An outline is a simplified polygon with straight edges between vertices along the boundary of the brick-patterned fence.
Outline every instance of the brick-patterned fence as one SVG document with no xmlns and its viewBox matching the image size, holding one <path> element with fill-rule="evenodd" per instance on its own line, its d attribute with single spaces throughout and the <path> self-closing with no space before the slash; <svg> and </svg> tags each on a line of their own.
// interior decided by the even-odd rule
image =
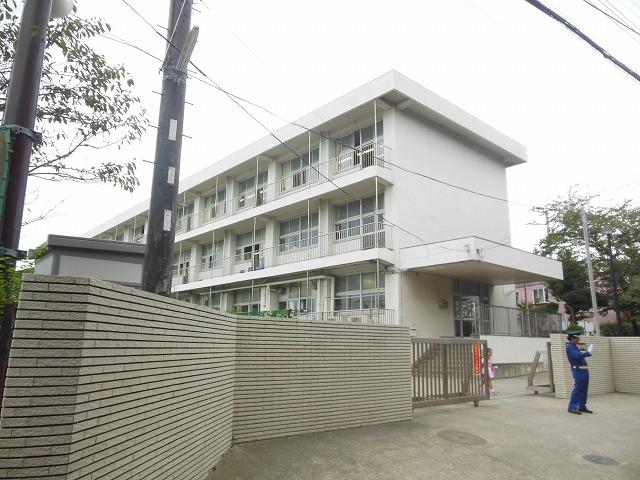
<svg viewBox="0 0 640 480">
<path fill-rule="evenodd" d="M 202 479 L 234 441 L 243 441 L 411 419 L 410 335 L 407 327 L 323 324 L 291 319 L 242 318 L 101 281 L 64 277 L 25 275 L 0 422 L 0 479 L 38 478 L 42 480 L 105 479 Z"/>
<path fill-rule="evenodd" d="M 235 378 L 234 441 L 239 442 L 299 434 L 309 432 L 361 426 L 410 419 L 412 415 L 410 355 L 410 336 L 408 328 L 330 323 L 312 323 L 290 319 L 274 319 L 263 317 L 238 317 L 237 358 Z"/>
</svg>

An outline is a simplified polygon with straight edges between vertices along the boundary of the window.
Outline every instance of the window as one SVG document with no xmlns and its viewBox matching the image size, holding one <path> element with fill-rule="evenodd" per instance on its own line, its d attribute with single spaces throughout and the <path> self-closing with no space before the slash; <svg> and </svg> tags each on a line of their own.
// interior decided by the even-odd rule
<svg viewBox="0 0 640 480">
<path fill-rule="evenodd" d="M 179 205 L 178 204 L 176 216 L 178 220 L 179 219 L 192 215 L 194 211 L 194 203 L 189 203 L 191 204 Z"/>
<path fill-rule="evenodd" d="M 222 189 L 217 192 L 210 195 L 204 198 L 204 210 L 205 212 L 203 218 L 204 222 L 211 220 L 216 217 L 226 214 L 226 189 Z"/>
<path fill-rule="evenodd" d="M 266 170 L 258 174 L 257 185 L 255 175 L 244 180 L 238 181 L 238 208 L 243 208 L 248 206 L 264 204 L 266 187 L 268 177 L 268 173 Z"/>
<path fill-rule="evenodd" d="M 535 288 L 537 289 L 533 289 L 533 293 L 534 301 L 535 304 L 548 303 L 549 303 L 549 299 L 548 290 L 547 288 Z"/>
<path fill-rule="evenodd" d="M 315 307 L 317 295 L 317 280 L 309 280 L 308 286 L 306 281 L 290 283 L 279 286 L 278 295 L 278 306 L 279 310 L 291 309 L 296 311 L 305 312 L 316 311 Z"/>
<path fill-rule="evenodd" d="M 375 195 L 373 196 L 358 200 L 336 207 L 336 238 L 338 240 L 350 237 L 360 235 L 362 231 L 365 234 L 374 232 L 380 229 L 383 223 L 384 201 L 384 193 L 378 194 L 378 213 L 374 212 L 375 208 Z M 377 217 L 378 226 L 374 225 Z"/>
<path fill-rule="evenodd" d="M 202 296 L 201 304 L 208 307 L 218 310 L 222 309 L 221 308 L 222 293 L 218 292 L 212 292 Z"/>
<path fill-rule="evenodd" d="M 145 223 L 138 225 L 134 228 L 134 237 L 137 238 L 143 236 L 145 233 Z"/>
<path fill-rule="evenodd" d="M 385 291 L 384 274 L 379 273 L 379 288 L 376 290 L 376 272 L 360 273 L 350 275 L 336 277 L 335 292 L 335 310 L 349 310 L 364 309 L 385 308 Z"/>
<path fill-rule="evenodd" d="M 280 252 L 285 252 L 318 244 L 318 221 L 319 215 L 317 211 L 309 215 L 303 215 L 286 221 L 280 222 L 280 233 L 279 248 Z"/>
<path fill-rule="evenodd" d="M 364 150 L 369 144 L 373 143 L 374 127 L 373 129 L 373 124 L 355 131 L 339 139 L 336 143 L 336 155 L 338 156 L 356 151 L 353 149 L 359 149 Z M 383 140 L 382 119 L 377 123 L 378 143 L 384 143 Z M 359 161 L 358 157 L 354 155 L 354 161 Z"/>
<path fill-rule="evenodd" d="M 215 242 L 215 246 L 211 243 L 202 246 L 201 251 L 201 258 L 200 262 L 201 270 L 208 270 L 222 266 L 223 250 L 224 241 L 220 240 Z"/>
<path fill-rule="evenodd" d="M 253 231 L 248 232 L 236 235 L 236 248 L 235 253 L 236 257 L 236 261 L 250 261 L 255 253 L 262 251 L 264 247 L 265 229 L 255 231 L 255 242 L 254 239 Z"/>
<path fill-rule="evenodd" d="M 312 183 L 318 180 L 319 175 L 318 171 L 319 155 L 319 149 L 317 148 L 308 153 L 292 159 L 281 164 L 281 191 L 283 192 L 287 190 L 294 189 L 304 185 L 308 183 Z"/>
<path fill-rule="evenodd" d="M 194 210 L 194 203 L 189 203 L 191 204 L 179 205 L 177 206 L 176 219 L 176 231 L 189 231 L 192 226 L 192 217 Z"/>
<path fill-rule="evenodd" d="M 520 304 L 520 292 L 515 292 L 515 299 L 516 305 Z"/>
<path fill-rule="evenodd" d="M 258 289 L 248 289 L 233 291 L 233 311 L 241 313 L 255 312 L 260 311 L 260 290 Z M 253 298 L 251 297 L 253 292 Z"/>
<path fill-rule="evenodd" d="M 174 275 L 187 275 L 189 270 L 191 253 L 191 249 L 186 249 L 181 252 L 175 252 L 174 255 L 174 266 L 173 264 Z"/>
</svg>

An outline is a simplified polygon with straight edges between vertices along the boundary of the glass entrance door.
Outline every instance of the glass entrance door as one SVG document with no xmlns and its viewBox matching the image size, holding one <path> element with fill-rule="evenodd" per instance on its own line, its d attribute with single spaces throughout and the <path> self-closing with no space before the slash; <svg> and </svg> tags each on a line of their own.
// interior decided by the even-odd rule
<svg viewBox="0 0 640 480">
<path fill-rule="evenodd" d="M 489 303 L 488 291 L 488 285 L 480 283 L 454 280 L 454 319 L 455 335 L 458 337 L 468 337 L 478 332 L 482 306 Z"/>
</svg>

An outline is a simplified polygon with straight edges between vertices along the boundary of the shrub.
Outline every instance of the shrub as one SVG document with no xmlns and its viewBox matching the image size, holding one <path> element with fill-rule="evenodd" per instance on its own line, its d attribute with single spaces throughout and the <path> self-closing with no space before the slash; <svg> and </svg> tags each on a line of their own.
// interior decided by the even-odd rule
<svg viewBox="0 0 640 480">
<path fill-rule="evenodd" d="M 562 333 L 564 333 L 568 334 L 569 333 L 577 333 L 581 335 L 585 334 L 585 329 L 582 325 L 575 323 L 569 325 L 567 329 Z"/>
<path fill-rule="evenodd" d="M 617 323 L 613 322 L 606 322 L 600 324 L 600 334 L 603 336 L 620 336 Z M 625 336 L 633 336 L 633 328 L 631 322 L 623 322 L 622 324 Z"/>
</svg>

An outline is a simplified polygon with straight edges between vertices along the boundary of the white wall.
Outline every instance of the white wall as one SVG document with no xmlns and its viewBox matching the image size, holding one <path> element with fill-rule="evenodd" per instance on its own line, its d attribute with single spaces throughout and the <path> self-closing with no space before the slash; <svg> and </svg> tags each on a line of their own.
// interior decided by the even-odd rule
<svg viewBox="0 0 640 480">
<path fill-rule="evenodd" d="M 60 255 L 60 260 L 59 275 L 66 276 L 73 276 L 93 278 L 120 283 L 138 284 L 141 282 L 142 268 L 142 264 L 123 261 L 106 260 L 97 258 L 80 257 L 68 255 Z"/>
<path fill-rule="evenodd" d="M 506 307 L 513 308 L 517 308 L 515 297 L 515 285 L 511 284 L 512 285 L 504 285 L 492 286 L 489 293 L 490 297 L 490 304 L 493 305 Z"/>
<path fill-rule="evenodd" d="M 487 341 L 488 345 L 493 351 L 493 362 L 498 364 L 515 363 L 532 363 L 537 350 L 542 352 L 540 360 L 546 362 L 547 357 L 546 353 L 547 349 L 546 343 L 550 341 L 550 338 L 533 337 L 493 336 L 495 335 L 482 335 L 480 338 Z"/>
<path fill-rule="evenodd" d="M 453 281 L 445 277 L 439 277 L 411 272 L 403 272 L 398 286 L 400 290 L 401 304 L 401 325 L 415 327 L 417 338 L 435 338 L 454 335 L 453 306 Z M 439 305 L 441 300 L 448 302 L 447 307 L 442 309 Z"/>
<path fill-rule="evenodd" d="M 507 204 L 461 191 L 391 167 L 394 173 L 393 198 L 388 217 L 400 225 L 408 226 L 427 241 L 432 242 L 473 235 L 508 244 L 510 235 L 509 217 Z M 406 110 L 399 110 L 396 106 L 395 145 L 393 153 L 393 162 L 441 180 L 503 198 L 507 196 L 506 172 L 505 165 L 496 156 L 473 145 L 466 140 Z M 406 235 L 401 235 L 401 246 L 416 244 L 416 239 Z"/>
<path fill-rule="evenodd" d="M 53 254 L 49 253 L 40 259 L 35 263 L 34 272 L 37 274 L 52 274 L 53 258 Z"/>
</svg>

